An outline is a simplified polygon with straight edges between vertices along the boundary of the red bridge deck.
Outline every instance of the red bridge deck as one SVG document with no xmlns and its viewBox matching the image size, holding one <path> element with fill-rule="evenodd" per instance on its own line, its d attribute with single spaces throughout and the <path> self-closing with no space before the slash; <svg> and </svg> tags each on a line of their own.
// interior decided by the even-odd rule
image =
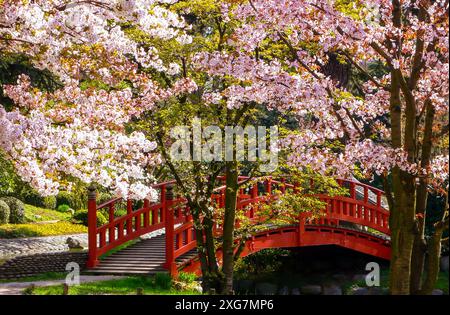
<svg viewBox="0 0 450 315">
<path fill-rule="evenodd" d="M 174 197 L 172 190 L 174 181 L 154 185 L 160 192 L 160 202 L 150 204 L 147 200 L 139 202 L 117 198 L 100 205 L 96 205 L 95 192 L 90 193 L 88 205 L 89 213 L 89 255 L 88 266 L 92 272 L 118 274 L 132 273 L 137 274 L 168 271 L 173 274 L 181 270 L 192 272 L 199 272 L 199 264 L 195 250 L 196 242 L 192 219 L 184 198 Z M 255 234 L 246 243 L 243 256 L 268 248 L 287 248 L 305 246 L 336 245 L 385 259 L 390 259 L 389 223 L 389 212 L 384 205 L 382 191 L 367 185 L 353 181 L 339 180 L 339 185 L 349 188 L 349 196 L 338 196 L 332 197 L 324 195 L 317 196 L 327 204 L 320 219 L 311 219 L 307 213 L 301 215 L 296 224 L 282 227 L 269 227 L 266 231 Z M 246 215 L 250 218 L 256 220 L 254 206 L 260 202 L 270 203 L 279 196 L 273 193 L 276 189 L 282 193 L 297 193 L 295 186 L 282 180 L 278 181 L 270 178 L 259 184 L 264 184 L 264 191 L 259 191 L 257 182 L 247 193 L 242 189 L 238 197 L 238 208 L 247 210 Z M 127 242 L 152 232 L 160 235 L 143 240 L 100 260 L 101 256 Z M 225 187 L 219 187 L 212 196 L 213 203 L 220 207 L 224 207 L 225 197 Z M 110 222 L 100 227 L 95 227 L 97 211 L 107 211 Z M 115 212 L 121 208 L 126 208 L 126 215 L 116 217 Z M 220 235 L 220 226 L 217 231 Z"/>
</svg>

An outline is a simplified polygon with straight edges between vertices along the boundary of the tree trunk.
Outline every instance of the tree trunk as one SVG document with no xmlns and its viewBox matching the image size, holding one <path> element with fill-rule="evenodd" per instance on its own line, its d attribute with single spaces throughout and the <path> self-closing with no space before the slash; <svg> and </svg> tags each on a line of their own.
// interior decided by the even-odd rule
<svg viewBox="0 0 450 315">
<path fill-rule="evenodd" d="M 234 234 L 238 186 L 238 177 L 237 162 L 233 161 L 234 162 L 227 162 L 226 171 L 226 181 L 225 204 L 225 210 L 223 228 L 223 243 L 222 247 L 223 253 L 223 264 L 222 268 L 224 275 L 224 283 L 222 291 L 223 294 L 231 294 L 233 287 L 234 250 Z"/>
<path fill-rule="evenodd" d="M 410 289 L 410 293 L 414 295 L 419 294 L 421 289 L 423 272 L 424 270 L 426 252 L 426 246 L 424 236 L 424 228 L 425 224 L 424 219 L 419 219 L 417 225 L 417 229 L 414 241 L 413 248 L 411 264 Z"/>
<path fill-rule="evenodd" d="M 428 250 L 427 273 L 423 286 L 422 290 L 420 292 L 421 294 L 430 295 L 435 287 L 438 277 L 440 269 L 441 244 L 442 235 L 444 230 L 444 223 L 436 227 L 432 237 L 429 243 Z"/>
<path fill-rule="evenodd" d="M 410 175 L 404 173 L 395 169 L 393 179 L 394 190 L 398 193 L 394 195 L 395 201 L 395 207 L 391 211 L 390 221 L 391 231 L 391 261 L 390 286 L 391 294 L 396 295 L 410 295 L 411 257 L 415 235 L 414 231 L 415 193 L 414 182 Z"/>
<path fill-rule="evenodd" d="M 411 266 L 411 294 L 419 294 L 421 289 L 427 247 L 425 239 L 425 223 L 428 192 L 428 178 L 420 178 L 417 190 L 416 207 L 416 217 L 417 223 L 416 234 L 414 242 Z M 426 101 L 426 107 L 425 126 L 422 143 L 421 164 L 422 169 L 428 169 L 430 165 L 432 149 L 433 125 L 434 121 L 435 111 L 431 101 Z"/>
<path fill-rule="evenodd" d="M 422 289 L 420 293 L 430 295 L 435 287 L 438 277 L 440 269 L 441 244 L 443 232 L 448 229 L 449 221 L 448 213 L 449 207 L 449 200 L 447 194 L 442 219 L 434 225 L 435 230 L 431 239 L 429 242 L 428 251 L 428 257 L 427 274 Z"/>
<path fill-rule="evenodd" d="M 221 286 L 221 278 L 218 272 L 217 264 L 217 260 L 215 254 L 214 243 L 214 239 L 211 239 L 210 233 L 208 233 L 208 222 L 201 222 L 198 214 L 202 211 L 191 211 L 193 218 L 194 222 L 194 226 L 202 228 L 195 228 L 197 247 L 202 274 L 202 286 L 203 292 L 209 292 L 213 288 L 217 291 Z M 211 251 L 211 243 L 213 244 Z M 210 267 L 215 265 L 215 268 Z M 190 209 L 193 209 L 192 205 Z"/>
</svg>

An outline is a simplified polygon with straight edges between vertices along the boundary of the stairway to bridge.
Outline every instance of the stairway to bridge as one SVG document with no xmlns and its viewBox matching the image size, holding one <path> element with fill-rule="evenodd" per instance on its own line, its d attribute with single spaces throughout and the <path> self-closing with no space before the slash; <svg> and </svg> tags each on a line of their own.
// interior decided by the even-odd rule
<svg viewBox="0 0 450 315">
<path fill-rule="evenodd" d="M 196 251 L 196 236 L 186 200 L 173 194 L 173 181 L 154 185 L 153 188 L 159 190 L 160 201 L 152 203 L 146 200 L 139 202 L 117 198 L 97 206 L 95 190 L 90 192 L 88 203 L 88 217 L 89 251 L 87 264 L 89 273 L 122 275 L 131 274 L 152 274 L 163 272 L 174 274 L 181 270 L 199 273 L 200 269 Z M 297 218 L 293 218 L 293 223 L 286 226 L 268 226 L 267 230 L 258 232 L 247 240 L 242 255 L 248 255 L 266 248 L 290 248 L 306 246 L 336 245 L 385 259 L 390 259 L 389 215 L 382 191 L 373 187 L 351 180 L 338 180 L 339 184 L 349 189 L 349 196 L 338 196 L 316 195 L 326 204 L 319 218 L 311 218 L 309 213 L 303 213 Z M 265 177 L 261 182 L 257 182 L 248 190 L 241 189 L 238 195 L 237 209 L 244 211 L 245 215 L 255 223 L 262 221 L 258 215 L 258 208 L 262 203 L 269 204 L 279 199 L 279 194 L 293 194 L 299 191 L 295 184 L 288 183 L 285 179 L 277 180 Z M 225 204 L 225 186 L 216 189 L 211 197 L 213 205 L 223 208 Z M 98 211 L 106 212 L 109 219 L 107 224 L 97 228 L 96 224 Z M 140 241 L 120 250 L 116 248 L 127 242 L 136 239 Z M 217 225 L 213 228 L 216 236 L 221 236 L 221 227 Z M 115 214 L 120 210 L 126 209 L 126 214 L 121 216 Z M 238 180 L 247 181 L 246 176 Z M 222 255 L 219 249 L 217 255 Z"/>
<path fill-rule="evenodd" d="M 166 261 L 165 248 L 165 234 L 145 239 L 141 239 L 137 242 L 125 248 L 99 259 L 99 264 L 95 267 L 88 270 L 87 273 L 94 274 L 123 275 L 152 275 L 158 273 L 164 273 L 168 271 L 164 266 Z M 181 265 L 195 258 L 196 256 L 196 250 L 193 250 L 181 256 L 176 258 L 177 265 Z"/>
</svg>

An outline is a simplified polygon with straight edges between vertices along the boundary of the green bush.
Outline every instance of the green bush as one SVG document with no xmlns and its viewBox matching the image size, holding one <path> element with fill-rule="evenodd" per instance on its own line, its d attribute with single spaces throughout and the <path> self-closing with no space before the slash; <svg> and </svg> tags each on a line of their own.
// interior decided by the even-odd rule
<svg viewBox="0 0 450 315">
<path fill-rule="evenodd" d="M 196 279 L 197 278 L 196 274 L 193 273 L 181 272 L 178 275 L 178 280 L 185 283 L 189 284 L 193 283 Z"/>
<path fill-rule="evenodd" d="M 114 198 L 113 197 L 111 194 L 103 192 L 99 192 L 97 196 L 97 204 L 102 204 Z"/>
<path fill-rule="evenodd" d="M 2 197 L 4 198 L 0 198 L 0 200 L 2 200 L 9 206 L 10 212 L 9 222 L 14 224 L 18 224 L 26 222 L 25 221 L 25 217 L 24 204 L 18 199 L 14 197 Z"/>
<path fill-rule="evenodd" d="M 33 189 L 28 187 L 24 187 L 21 191 L 20 194 L 20 198 L 26 203 L 34 206 L 53 210 L 54 209 L 56 208 L 56 198 L 57 197 L 53 196 L 42 197 L 38 192 Z"/>
<path fill-rule="evenodd" d="M 29 187 L 23 187 L 20 193 L 20 197 L 25 203 L 38 207 L 43 207 L 43 197 L 38 194 L 35 190 Z"/>
<path fill-rule="evenodd" d="M 0 224 L 6 224 L 9 222 L 10 214 L 10 209 L 8 205 L 4 201 L 0 200 Z"/>
<path fill-rule="evenodd" d="M 169 273 L 157 273 L 155 276 L 155 284 L 159 287 L 163 289 L 170 289 L 172 285 L 172 279 Z"/>
<path fill-rule="evenodd" d="M 65 213 L 67 212 L 71 209 L 69 205 L 66 204 L 62 204 L 58 206 L 57 211 L 60 212 Z"/>
<path fill-rule="evenodd" d="M 87 200 L 87 194 L 86 196 L 82 196 L 74 193 L 70 193 L 66 191 L 60 191 L 56 197 L 56 207 L 58 207 L 63 204 L 68 205 L 73 209 L 76 210 L 80 210 L 84 208 Z"/>
<path fill-rule="evenodd" d="M 54 196 L 46 196 L 48 197 L 43 197 L 43 205 L 42 205 L 44 208 L 53 210 L 56 209 L 56 197 Z"/>
<path fill-rule="evenodd" d="M 88 226 L 88 211 L 86 210 L 80 210 L 76 212 L 75 213 L 73 217 L 74 220 L 77 221 L 86 226 Z M 101 226 L 108 223 L 108 221 L 105 217 L 101 212 L 97 212 L 97 227 Z"/>
</svg>

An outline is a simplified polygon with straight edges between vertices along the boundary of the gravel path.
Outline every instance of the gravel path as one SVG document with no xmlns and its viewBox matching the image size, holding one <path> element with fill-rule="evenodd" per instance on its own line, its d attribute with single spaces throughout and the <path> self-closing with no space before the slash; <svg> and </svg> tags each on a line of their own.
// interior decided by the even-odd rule
<svg viewBox="0 0 450 315">
<path fill-rule="evenodd" d="M 57 285 L 61 285 L 66 282 L 64 278 L 60 280 L 34 281 L 28 282 L 20 282 L 0 283 L 0 295 L 21 295 L 24 289 L 33 285 L 37 287 L 44 287 Z M 101 281 L 114 280 L 121 279 L 125 277 L 119 276 L 97 276 L 81 275 L 80 278 L 80 283 L 85 283 Z"/>
<path fill-rule="evenodd" d="M 73 234 L 71 235 L 65 235 L 42 237 L 21 238 L 11 239 L 0 239 L 0 259 L 7 259 L 20 256 L 43 253 L 47 253 L 67 251 L 68 247 L 66 243 L 67 238 L 70 237 L 79 241 L 83 247 L 87 247 L 88 238 L 87 234 Z"/>
<path fill-rule="evenodd" d="M 62 235 L 57 236 L 39 237 L 8 239 L 0 239 L 0 260 L 4 260 L 19 256 L 31 255 L 32 254 L 48 253 L 68 251 L 69 249 L 66 243 L 68 237 L 78 240 L 83 247 L 87 249 L 88 243 L 88 236 L 86 232 L 82 234 Z M 154 237 L 164 233 L 165 228 L 140 236 L 144 239 Z"/>
</svg>

